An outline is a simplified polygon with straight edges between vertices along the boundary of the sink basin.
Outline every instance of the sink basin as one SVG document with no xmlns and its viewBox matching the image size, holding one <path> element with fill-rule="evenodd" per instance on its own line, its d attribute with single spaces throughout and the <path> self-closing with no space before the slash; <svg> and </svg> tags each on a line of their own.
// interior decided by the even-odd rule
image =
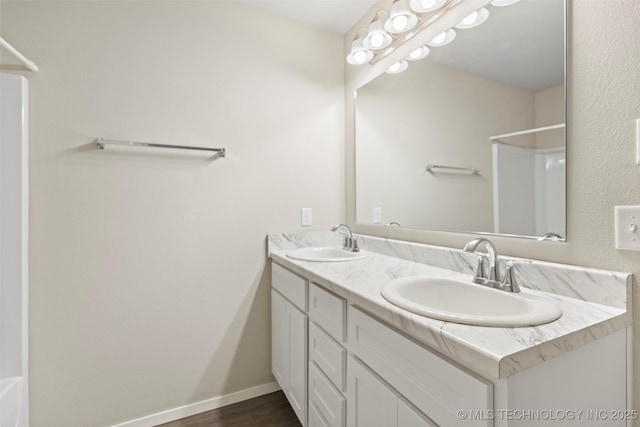
<svg viewBox="0 0 640 427">
<path fill-rule="evenodd" d="M 419 315 L 446 321 L 480 326 L 511 327 L 533 326 L 550 322 L 560 317 L 562 313 L 558 305 L 552 301 L 527 294 L 519 293 L 515 294 L 460 280 L 419 276 L 394 279 L 382 288 L 381 295 L 392 304 Z"/>
<path fill-rule="evenodd" d="M 305 261 L 326 262 L 340 262 L 358 260 L 366 257 L 366 253 L 358 252 L 350 252 L 338 247 L 310 247 L 306 248 L 300 248 L 288 251 L 285 256 L 293 259 Z"/>
</svg>

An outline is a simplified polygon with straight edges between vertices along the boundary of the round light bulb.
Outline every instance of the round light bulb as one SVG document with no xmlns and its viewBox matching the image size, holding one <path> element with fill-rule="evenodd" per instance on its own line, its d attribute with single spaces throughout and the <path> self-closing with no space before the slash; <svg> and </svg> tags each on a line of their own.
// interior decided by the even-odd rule
<svg viewBox="0 0 640 427">
<path fill-rule="evenodd" d="M 478 16 L 478 11 L 475 11 L 462 20 L 462 23 L 466 25 L 470 25 L 474 23 L 477 20 Z"/>
<path fill-rule="evenodd" d="M 420 6 L 424 9 L 429 9 L 433 8 L 437 1 L 438 0 L 420 0 Z"/>
<path fill-rule="evenodd" d="M 495 0 L 490 3 L 494 6 L 500 7 L 509 6 L 518 2 L 520 0 Z"/>
<path fill-rule="evenodd" d="M 375 34 L 370 37 L 370 43 L 373 48 L 378 48 L 382 46 L 384 42 L 384 38 L 382 34 Z"/>
<path fill-rule="evenodd" d="M 399 15 L 399 16 L 394 17 L 392 21 L 393 28 L 397 31 L 401 31 L 406 28 L 408 23 L 408 19 L 407 17 L 403 15 Z"/>
<path fill-rule="evenodd" d="M 353 56 L 354 60 L 358 63 L 362 63 L 366 61 L 366 53 L 363 51 L 356 51 Z"/>
<path fill-rule="evenodd" d="M 393 74 L 397 74 L 402 72 L 407 69 L 408 65 L 407 61 L 403 60 L 401 60 L 391 65 L 386 71 L 388 73 Z"/>
<path fill-rule="evenodd" d="M 446 32 L 443 32 L 441 33 L 432 39 L 432 43 L 436 44 L 440 44 L 441 43 L 445 40 L 447 35 Z"/>
<path fill-rule="evenodd" d="M 405 59 L 413 61 L 421 60 L 422 59 L 429 55 L 430 51 L 429 47 L 425 46 L 421 46 L 410 53 Z"/>
<path fill-rule="evenodd" d="M 415 59 L 419 58 L 421 56 L 423 49 L 423 47 L 419 47 L 421 48 L 416 49 L 412 52 L 409 54 L 410 58 Z"/>
</svg>

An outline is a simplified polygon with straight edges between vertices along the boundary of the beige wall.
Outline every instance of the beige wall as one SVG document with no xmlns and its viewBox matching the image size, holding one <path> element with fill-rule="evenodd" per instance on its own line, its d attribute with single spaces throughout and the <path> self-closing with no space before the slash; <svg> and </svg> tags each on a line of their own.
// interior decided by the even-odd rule
<svg viewBox="0 0 640 427">
<path fill-rule="evenodd" d="M 299 229 L 301 207 L 314 207 L 314 228 L 326 229 L 343 219 L 343 68 L 342 37 L 262 14 L 230 2 L 120 2 L 3 1 L 0 10 L 2 34 L 42 68 L 36 73 L 25 73 L 30 80 L 31 162 L 31 410 L 33 427 L 104 426 L 271 382 L 270 355 L 269 269 L 266 264 L 265 236 L 269 232 Z M 213 160 L 199 153 L 125 149 L 97 151 L 88 144 L 97 136 L 174 144 L 227 147 L 229 157 Z"/>
<path fill-rule="evenodd" d="M 358 223 L 372 223 L 372 207 L 382 207 L 383 224 L 394 221 L 406 226 L 448 230 L 469 230 L 489 232 L 494 230 L 492 186 L 492 149 L 491 136 L 534 127 L 534 94 L 514 87 L 505 85 L 426 60 L 412 62 L 407 70 L 398 75 L 384 74 L 369 83 L 357 92 L 356 128 L 357 213 Z M 480 174 L 429 172 L 425 170 L 425 163 L 458 167 L 476 167 Z"/>
<path fill-rule="evenodd" d="M 565 122 L 565 85 L 555 86 L 535 93 L 535 126 L 536 128 L 561 124 Z M 535 134 L 535 146 L 542 149 L 564 147 L 566 138 L 564 129 L 557 129 L 553 130 L 541 132 Z"/>
<path fill-rule="evenodd" d="M 640 166 L 635 164 L 635 119 L 640 117 L 640 28 L 640 2 L 616 0 L 570 0 L 568 50 L 568 163 L 567 167 L 568 217 L 568 243 L 530 241 L 525 239 L 494 237 L 499 253 L 550 261 L 629 272 L 640 275 L 640 252 L 619 251 L 614 248 L 614 205 L 640 205 Z M 460 248 L 475 235 L 384 228 L 377 226 L 355 225 L 354 198 L 354 172 L 352 168 L 354 154 L 351 91 L 374 74 L 377 67 L 356 71 L 354 66 L 348 66 L 346 85 L 347 120 L 346 124 L 347 164 L 347 220 L 358 232 Z M 634 338 L 635 407 L 640 409 L 640 342 Z M 640 310 L 640 298 L 636 293 L 634 300 L 635 311 Z M 640 330 L 640 316 L 636 315 L 634 320 L 635 330 Z M 350 42 L 348 35 L 345 39 L 345 50 Z M 635 277 L 634 290 L 639 285 Z"/>
</svg>

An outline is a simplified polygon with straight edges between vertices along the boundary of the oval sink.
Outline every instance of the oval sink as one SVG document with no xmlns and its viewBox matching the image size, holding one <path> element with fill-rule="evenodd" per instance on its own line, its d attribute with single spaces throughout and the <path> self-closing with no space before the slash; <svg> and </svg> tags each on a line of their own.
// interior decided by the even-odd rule
<svg viewBox="0 0 640 427">
<path fill-rule="evenodd" d="M 446 321 L 480 326 L 513 327 L 533 326 L 550 322 L 560 317 L 562 313 L 558 305 L 551 301 L 521 293 L 514 294 L 472 283 L 451 279 L 416 276 L 392 280 L 381 289 L 382 296 L 392 304 L 419 315 Z"/>
<path fill-rule="evenodd" d="M 327 262 L 340 262 L 357 260 L 365 258 L 367 254 L 360 252 L 352 252 L 336 247 L 310 247 L 306 248 L 299 248 L 287 252 L 286 256 L 290 258 L 304 261 Z"/>
</svg>

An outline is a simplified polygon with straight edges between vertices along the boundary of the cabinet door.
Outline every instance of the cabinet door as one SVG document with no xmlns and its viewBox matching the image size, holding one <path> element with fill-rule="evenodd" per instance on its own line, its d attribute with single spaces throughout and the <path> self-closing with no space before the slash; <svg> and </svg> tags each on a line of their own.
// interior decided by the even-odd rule
<svg viewBox="0 0 640 427">
<path fill-rule="evenodd" d="M 461 420 L 457 415 L 458 410 L 477 410 L 487 411 L 493 408 L 493 384 L 482 378 L 451 363 L 434 352 L 420 345 L 362 311 L 349 306 L 348 316 L 349 350 L 353 354 L 395 390 L 419 410 L 440 426 L 492 427 L 494 422 L 483 417 Z"/>
<path fill-rule="evenodd" d="M 272 290 L 272 371 L 277 381 L 302 424 L 306 426 L 307 409 L 307 316 L 276 291 Z"/>
<path fill-rule="evenodd" d="M 403 399 L 401 397 L 398 401 L 398 423 L 397 427 L 437 427 L 437 425 L 430 420 L 423 414 L 414 408 L 407 402 Z"/>
<path fill-rule="evenodd" d="M 347 427 L 397 427 L 397 412 L 398 396 L 371 372 L 365 367 L 353 358 L 349 356 L 347 371 L 348 380 L 347 417 Z"/>
<path fill-rule="evenodd" d="M 272 290 L 272 369 L 272 373 L 282 389 L 287 390 L 289 383 L 289 364 L 288 313 L 287 303 L 286 299 L 277 292 Z"/>
<path fill-rule="evenodd" d="M 307 359 L 308 355 L 307 350 L 307 330 L 308 325 L 307 316 L 290 303 L 288 303 L 289 325 L 289 373 L 290 377 L 288 394 L 289 400 L 292 406 L 303 426 L 306 425 L 307 411 Z"/>
</svg>

